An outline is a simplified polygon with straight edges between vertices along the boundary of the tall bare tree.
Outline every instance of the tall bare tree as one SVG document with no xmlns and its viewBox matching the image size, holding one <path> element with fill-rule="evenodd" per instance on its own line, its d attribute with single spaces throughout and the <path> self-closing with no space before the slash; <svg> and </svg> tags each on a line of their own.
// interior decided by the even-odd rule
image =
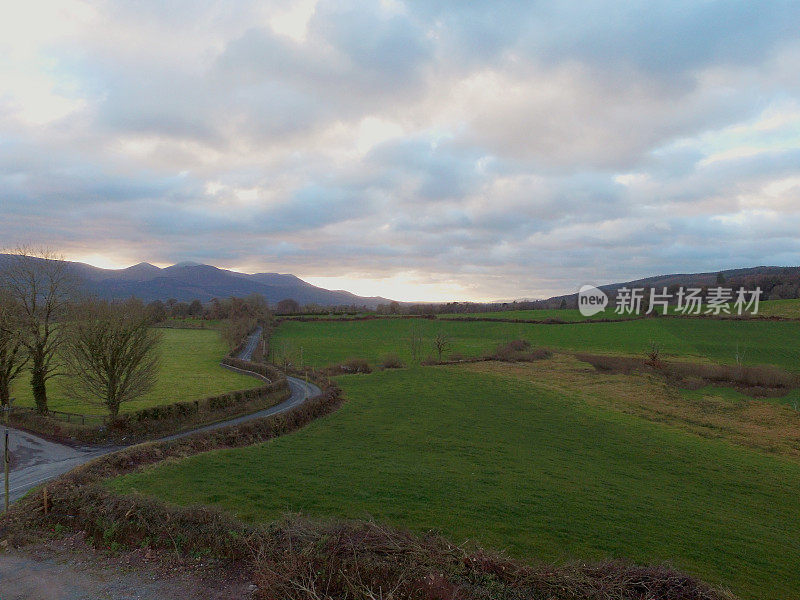
<svg viewBox="0 0 800 600">
<path fill-rule="evenodd" d="M 10 387 L 13 380 L 17 377 L 28 362 L 28 355 L 23 345 L 23 332 L 19 315 L 19 311 L 13 300 L 5 290 L 0 290 L 0 405 L 7 406 L 10 401 Z"/>
<path fill-rule="evenodd" d="M 140 303 L 132 302 L 113 304 L 95 301 L 82 304 L 70 327 L 70 334 L 65 340 L 63 353 L 70 376 L 66 388 L 71 396 L 90 400 L 105 405 L 113 419 L 117 417 L 121 404 L 135 399 L 151 391 L 157 379 L 160 361 L 159 350 L 161 334 L 151 327 L 152 320 Z"/>
<path fill-rule="evenodd" d="M 50 250 L 32 250 L 28 248 L 18 248 L 10 253 L 5 270 L 2 274 L 2 285 L 18 305 L 23 333 L 22 342 L 26 349 L 30 360 L 31 384 L 37 410 L 44 415 L 48 411 L 47 392 L 47 381 L 53 377 L 61 374 L 58 350 L 65 338 L 64 322 L 67 318 L 69 306 L 77 293 L 78 280 L 70 271 L 68 263 Z"/>
</svg>

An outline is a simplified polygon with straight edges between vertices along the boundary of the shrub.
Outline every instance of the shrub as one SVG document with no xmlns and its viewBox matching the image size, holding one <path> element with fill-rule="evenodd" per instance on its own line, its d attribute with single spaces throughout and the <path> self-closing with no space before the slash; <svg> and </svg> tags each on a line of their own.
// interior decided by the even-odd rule
<svg viewBox="0 0 800 600">
<path fill-rule="evenodd" d="M 531 344 L 529 341 L 521 339 L 513 340 L 502 346 L 498 347 L 498 351 L 503 350 L 513 352 L 519 352 L 527 350 L 531 348 Z"/>
<path fill-rule="evenodd" d="M 728 365 L 667 361 L 659 360 L 655 363 L 649 355 L 647 359 L 631 357 L 600 355 L 577 353 L 575 358 L 590 364 L 598 370 L 627 374 L 640 370 L 656 369 L 656 371 L 679 385 L 697 388 L 700 380 L 706 385 L 710 383 L 729 384 L 742 387 L 746 393 L 754 392 L 758 395 L 772 395 L 770 391 L 785 391 L 800 387 L 800 377 L 796 374 L 782 370 L 776 367 L 765 365 L 756 366 Z"/>
<path fill-rule="evenodd" d="M 650 341 L 650 348 L 647 354 L 648 360 L 647 362 L 652 366 L 658 367 L 661 363 L 661 348 L 659 343 L 655 341 Z"/>
<path fill-rule="evenodd" d="M 531 349 L 531 344 L 528 340 L 514 340 L 503 345 L 498 346 L 492 358 L 496 360 L 511 362 L 529 362 L 549 358 L 552 356 L 552 352 L 546 349 L 542 348 Z"/>
<path fill-rule="evenodd" d="M 359 373 L 368 374 L 373 371 L 367 361 L 363 359 L 352 358 L 342 363 L 324 368 L 323 373 L 327 375 L 352 374 Z"/>
<path fill-rule="evenodd" d="M 405 366 L 397 354 L 390 354 L 385 356 L 381 362 L 381 367 L 388 369 L 402 368 Z"/>
<path fill-rule="evenodd" d="M 628 374 L 645 368 L 644 361 L 638 358 L 617 356 L 601 355 L 596 355 L 585 353 L 578 353 L 574 356 L 579 360 L 590 364 L 599 371 L 614 372 Z"/>
</svg>

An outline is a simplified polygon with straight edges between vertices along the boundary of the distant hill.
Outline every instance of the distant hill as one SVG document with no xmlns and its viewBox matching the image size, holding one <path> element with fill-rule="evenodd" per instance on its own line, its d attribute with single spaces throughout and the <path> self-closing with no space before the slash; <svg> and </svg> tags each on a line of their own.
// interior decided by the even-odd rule
<svg viewBox="0 0 800 600">
<path fill-rule="evenodd" d="M 134 296 L 146 302 L 173 298 L 179 301 L 189 301 L 196 299 L 206 302 L 214 298 L 225 298 L 256 293 L 263 295 L 267 301 L 274 304 L 283 299 L 292 298 L 302 304 L 317 304 L 325 306 L 347 305 L 364 306 L 371 308 L 391 301 L 380 297 L 362 297 L 343 290 L 329 290 L 312 285 L 293 275 L 272 273 L 245 274 L 197 263 L 180 263 L 163 269 L 148 263 L 142 263 L 123 269 L 103 269 L 82 263 L 69 262 L 71 271 L 83 280 L 86 291 L 103 299 L 123 299 Z M 0 254 L 0 268 L 12 258 L 8 255 Z"/>
<path fill-rule="evenodd" d="M 710 272 L 666 274 L 629 281 L 597 286 L 613 296 L 621 287 L 634 288 L 644 288 L 709 287 L 717 286 L 718 276 L 722 275 L 724 287 L 736 287 L 743 286 L 748 288 L 761 287 L 764 299 L 796 298 L 800 296 L 800 267 L 759 266 Z M 559 307 L 564 300 L 569 307 L 577 306 L 577 293 L 529 302 L 544 307 Z M 527 303 L 525 300 L 518 303 Z"/>
</svg>

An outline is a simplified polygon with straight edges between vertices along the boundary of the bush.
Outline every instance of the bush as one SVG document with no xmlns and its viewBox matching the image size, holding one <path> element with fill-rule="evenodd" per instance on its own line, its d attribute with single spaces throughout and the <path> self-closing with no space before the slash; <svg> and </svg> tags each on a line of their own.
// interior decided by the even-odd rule
<svg viewBox="0 0 800 600">
<path fill-rule="evenodd" d="M 647 359 L 631 357 L 600 355 L 579 353 L 575 355 L 577 359 L 590 364 L 598 370 L 627 374 L 637 371 L 654 371 L 681 385 L 686 384 L 696 389 L 698 380 L 708 383 L 730 384 L 744 388 L 745 392 L 752 391 L 759 392 L 755 395 L 769 395 L 769 390 L 784 391 L 800 387 L 800 376 L 780 369 L 776 367 L 764 365 L 756 366 L 729 365 L 666 361 L 659 359 L 655 362 L 650 354 Z"/>
<path fill-rule="evenodd" d="M 328 367 L 323 369 L 323 373 L 327 375 L 353 374 L 358 373 L 368 374 L 372 372 L 372 369 L 366 360 L 362 359 L 352 358 L 342 363 Z"/>
<path fill-rule="evenodd" d="M 646 365 L 641 359 L 629 357 L 602 355 L 596 355 L 585 353 L 578 353 L 574 356 L 579 360 L 590 364 L 599 371 L 614 372 L 618 373 L 629 374 L 635 371 L 644 369 Z"/>
<path fill-rule="evenodd" d="M 514 340 L 498 347 L 492 358 L 496 360 L 510 362 L 530 362 L 552 357 L 552 352 L 546 349 L 542 348 L 531 349 L 531 344 L 528 340 Z"/>
<path fill-rule="evenodd" d="M 498 352 L 502 350 L 512 352 L 519 352 L 527 350 L 531 348 L 531 344 L 529 341 L 521 339 L 511 341 L 504 345 L 498 347 Z"/>
<path fill-rule="evenodd" d="M 390 354 L 385 356 L 381 362 L 381 367 L 388 369 L 402 368 L 405 366 L 397 354 Z"/>
</svg>

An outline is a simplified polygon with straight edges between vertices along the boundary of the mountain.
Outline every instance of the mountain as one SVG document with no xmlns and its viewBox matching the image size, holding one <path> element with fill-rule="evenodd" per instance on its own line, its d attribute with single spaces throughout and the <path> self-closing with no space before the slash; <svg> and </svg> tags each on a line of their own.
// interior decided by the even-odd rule
<svg viewBox="0 0 800 600">
<path fill-rule="evenodd" d="M 674 286 L 695 287 L 714 286 L 719 285 L 716 280 L 721 272 L 726 286 L 733 282 L 741 282 L 763 278 L 789 278 L 796 279 L 800 274 L 800 267 L 757 266 L 757 267 L 732 269 L 720 271 L 699 273 L 659 275 L 627 282 L 598 286 L 604 291 L 615 291 L 622 287 L 635 288 L 646 288 L 653 287 L 658 288 Z"/>
<path fill-rule="evenodd" d="M 185 262 L 163 268 L 144 262 L 124 269 L 103 269 L 82 263 L 68 262 L 70 270 L 83 281 L 84 288 L 89 293 L 105 299 L 123 299 L 135 296 L 146 302 L 173 298 L 179 301 L 189 301 L 196 299 L 206 302 L 214 298 L 225 298 L 256 293 L 263 295 L 272 304 L 291 297 L 301 304 L 317 304 L 325 306 L 344 305 L 364 306 L 371 308 L 391 301 L 380 297 L 362 297 L 343 290 L 329 290 L 312 285 L 293 275 L 273 273 L 246 274 L 192 262 Z M 0 268 L 10 260 L 12 256 L 0 254 Z"/>
</svg>

